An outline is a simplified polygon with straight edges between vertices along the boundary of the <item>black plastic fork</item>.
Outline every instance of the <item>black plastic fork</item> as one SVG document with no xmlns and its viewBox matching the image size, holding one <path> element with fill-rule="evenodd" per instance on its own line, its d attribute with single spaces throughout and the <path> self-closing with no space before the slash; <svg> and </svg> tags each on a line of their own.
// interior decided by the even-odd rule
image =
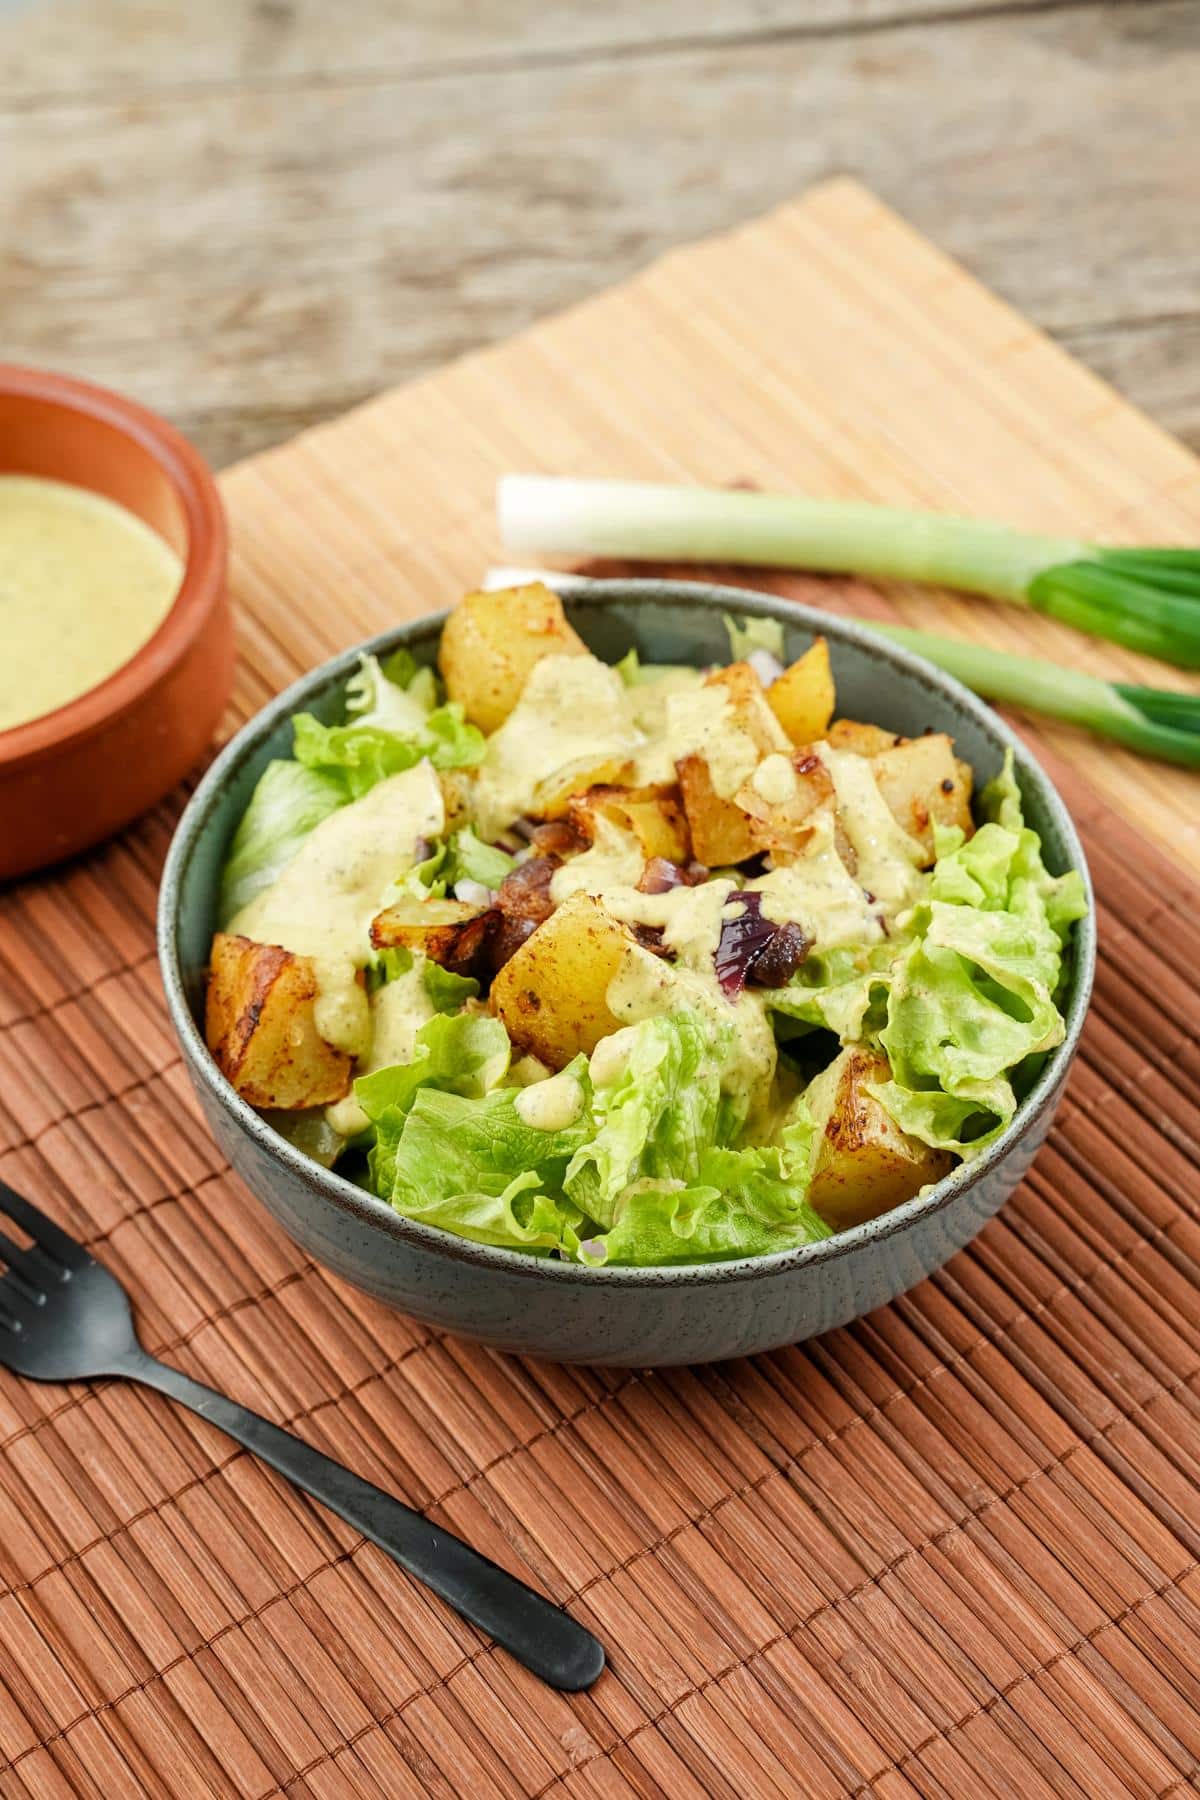
<svg viewBox="0 0 1200 1800">
<path fill-rule="evenodd" d="M 143 1383 L 193 1409 L 340 1516 L 553 1687 L 573 1691 L 588 1687 L 604 1669 L 604 1652 L 598 1640 L 568 1614 L 448 1532 L 283 1429 L 149 1355 L 138 1341 L 126 1292 L 110 1272 L 28 1200 L 0 1180 L 0 1208 L 33 1242 L 23 1249 L 0 1229 L 0 1263 L 8 1266 L 0 1280 L 0 1364 L 27 1378 L 56 1382 L 122 1377 Z"/>
</svg>

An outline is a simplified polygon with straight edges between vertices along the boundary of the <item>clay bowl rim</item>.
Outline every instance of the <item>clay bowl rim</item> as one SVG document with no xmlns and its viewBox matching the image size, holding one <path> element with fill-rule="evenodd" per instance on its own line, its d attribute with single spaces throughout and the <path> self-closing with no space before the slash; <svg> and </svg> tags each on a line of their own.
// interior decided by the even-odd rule
<svg viewBox="0 0 1200 1800">
<path fill-rule="evenodd" d="M 968 715 L 1000 752 L 1011 748 L 1021 786 L 1037 790 L 1061 837 L 1067 860 L 1083 877 L 1089 911 L 1074 929 L 1070 989 L 1063 1006 L 1065 1033 L 1005 1130 L 984 1152 L 892 1210 L 813 1243 L 756 1256 L 708 1262 L 593 1268 L 534 1256 L 519 1250 L 480 1244 L 397 1213 L 391 1206 L 303 1154 L 283 1138 L 235 1091 L 212 1059 L 191 1008 L 178 948 L 185 875 L 199 845 L 211 829 L 225 783 L 293 713 L 350 675 L 364 652 L 377 654 L 439 636 L 448 612 L 441 610 L 404 621 L 327 659 L 292 683 L 243 724 L 206 772 L 176 826 L 160 883 L 157 928 L 158 955 L 168 1012 L 194 1084 L 204 1089 L 239 1134 L 252 1140 L 283 1175 L 317 1198 L 332 1216 L 347 1215 L 407 1249 L 537 1282 L 622 1288 L 714 1285 L 792 1275 L 805 1265 L 832 1262 L 907 1233 L 947 1209 L 1013 1156 L 1047 1110 L 1055 1110 L 1077 1050 L 1091 999 L 1097 955 L 1096 900 L 1084 848 L 1069 808 L 1034 753 L 1000 715 L 951 676 L 913 652 L 872 633 L 865 624 L 780 596 L 713 583 L 620 578 L 594 581 L 563 596 L 569 611 L 643 600 L 689 612 L 726 611 L 770 619 L 850 645 L 878 663 L 881 673 L 899 672 Z M 255 1197 L 275 1216 L 274 1204 L 253 1186 Z"/>
<path fill-rule="evenodd" d="M 180 588 L 157 630 L 126 663 L 85 693 L 44 715 L 0 731 L 0 772 L 38 759 L 66 744 L 95 734 L 133 706 L 178 664 L 207 627 L 224 586 L 228 554 L 228 530 L 223 505 L 212 473 L 198 451 L 158 414 L 116 392 L 58 372 L 0 363 L 0 395 L 55 405 L 99 421 L 121 432 L 153 460 L 172 486 L 182 510 L 188 535 Z"/>
</svg>

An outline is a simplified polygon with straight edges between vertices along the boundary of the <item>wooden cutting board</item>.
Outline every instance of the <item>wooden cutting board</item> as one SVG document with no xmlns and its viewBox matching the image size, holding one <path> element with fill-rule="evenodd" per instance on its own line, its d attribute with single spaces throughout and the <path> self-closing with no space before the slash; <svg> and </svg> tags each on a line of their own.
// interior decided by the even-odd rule
<svg viewBox="0 0 1200 1800">
<path fill-rule="evenodd" d="M 588 1696 L 551 1695 L 338 1523 L 296 1497 L 205 1425 L 136 1390 L 37 1389 L 0 1375 L 0 1795 L 95 1796 L 665 1796 L 672 1800 L 756 1800 L 756 1796 L 1169 1796 L 1189 1790 L 1200 1764 L 1200 1319 L 1198 780 L 1052 727 L 1035 734 L 1081 823 L 1097 883 L 1103 949 L 1093 1013 L 1056 1131 L 1009 1207 L 938 1276 L 851 1329 L 753 1362 L 657 1374 L 555 1368 L 498 1356 L 412 1325 L 324 1275 L 291 1247 L 229 1173 L 195 1112 L 165 1018 L 151 947 L 155 885 L 180 795 L 110 847 L 0 898 L 0 1173 L 57 1213 L 131 1284 L 148 1347 L 296 1428 L 539 1583 L 603 1636 L 611 1667 Z M 630 284 L 227 473 L 242 651 L 231 727 L 306 666 L 398 618 L 449 602 L 498 558 L 491 488 L 505 468 L 742 482 L 945 507 L 1114 540 L 1200 540 L 1200 465 L 856 186 L 840 181 L 728 236 L 674 253 Z M 1164 683 L 1181 678 L 1026 614 L 941 596 L 790 578 L 778 585 L 840 610 L 885 614 Z"/>
</svg>

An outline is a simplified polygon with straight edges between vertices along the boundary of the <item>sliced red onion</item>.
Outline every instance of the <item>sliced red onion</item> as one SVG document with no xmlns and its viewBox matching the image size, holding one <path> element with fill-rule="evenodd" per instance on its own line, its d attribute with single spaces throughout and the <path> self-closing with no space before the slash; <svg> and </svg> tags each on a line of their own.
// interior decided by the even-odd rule
<svg viewBox="0 0 1200 1800">
<path fill-rule="evenodd" d="M 793 924 L 779 925 L 761 915 L 761 894 L 753 891 L 742 891 L 730 897 L 743 908 L 737 916 L 723 919 L 717 948 L 714 954 L 714 967 L 723 991 L 731 998 L 736 998 L 747 984 L 774 987 L 784 986 L 807 955 L 809 941 L 800 927 Z"/>
<path fill-rule="evenodd" d="M 778 926 L 766 945 L 752 960 L 747 979 L 754 986 L 776 989 L 786 986 L 806 958 L 810 945 L 807 937 L 800 926 L 791 921 Z"/>
<path fill-rule="evenodd" d="M 708 879 L 709 870 L 702 865 L 691 861 L 685 868 L 662 857 L 651 857 L 645 864 L 642 875 L 637 885 L 638 891 L 648 894 L 660 894 L 681 886 L 696 886 Z"/>
<path fill-rule="evenodd" d="M 578 853 L 587 847 L 588 840 L 568 819 L 558 819 L 537 824 L 531 834 L 531 845 L 539 855 L 567 856 Z"/>
<path fill-rule="evenodd" d="M 664 944 L 664 927 L 634 924 L 631 929 L 638 943 L 654 954 L 673 961 L 675 953 Z"/>
</svg>

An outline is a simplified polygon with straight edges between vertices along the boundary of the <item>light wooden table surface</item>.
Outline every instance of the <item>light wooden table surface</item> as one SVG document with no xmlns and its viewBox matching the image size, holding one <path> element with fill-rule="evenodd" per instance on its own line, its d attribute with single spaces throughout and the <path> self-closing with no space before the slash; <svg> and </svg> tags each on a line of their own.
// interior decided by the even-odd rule
<svg viewBox="0 0 1200 1800">
<path fill-rule="evenodd" d="M 1138 0 L 1090 6 L 1066 0 L 376 0 L 0 0 L 0 356 L 66 368 L 133 392 L 180 423 L 217 464 L 266 446 L 372 393 L 616 281 L 671 244 L 744 220 L 830 172 L 851 171 L 1166 425 L 1200 448 L 1200 4 Z"/>
</svg>

